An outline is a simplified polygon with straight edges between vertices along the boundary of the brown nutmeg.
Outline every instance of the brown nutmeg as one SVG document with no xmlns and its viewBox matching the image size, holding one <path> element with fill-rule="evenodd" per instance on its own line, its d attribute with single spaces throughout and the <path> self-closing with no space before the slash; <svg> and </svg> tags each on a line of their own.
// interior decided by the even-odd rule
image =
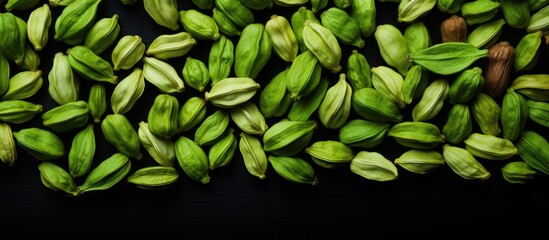
<svg viewBox="0 0 549 240">
<path fill-rule="evenodd" d="M 488 62 L 487 67 L 485 73 L 485 92 L 493 98 L 497 98 L 504 92 L 507 87 L 509 81 L 509 77 L 512 70 L 513 65 L 515 56 L 515 49 L 508 41 L 503 41 L 496 44 L 489 48 L 488 57 Z"/>
<path fill-rule="evenodd" d="M 442 42 L 465 42 L 467 38 L 467 24 L 464 18 L 460 16 L 456 15 L 452 15 L 441 23 L 441 32 Z"/>
</svg>

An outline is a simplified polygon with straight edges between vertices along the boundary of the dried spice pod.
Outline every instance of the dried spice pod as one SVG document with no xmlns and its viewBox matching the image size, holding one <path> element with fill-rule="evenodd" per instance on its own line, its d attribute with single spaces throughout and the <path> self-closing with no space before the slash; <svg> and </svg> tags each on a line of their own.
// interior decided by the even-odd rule
<svg viewBox="0 0 549 240">
<path fill-rule="evenodd" d="M 441 24 L 441 34 L 442 42 L 466 42 L 468 30 L 467 32 L 467 24 L 464 18 L 458 15 L 454 15 L 444 20 Z"/>
<path fill-rule="evenodd" d="M 484 90 L 487 94 L 493 98 L 497 98 L 504 92 L 508 85 L 509 81 L 509 77 L 513 69 L 513 66 L 516 53 L 515 54 L 515 49 L 509 42 L 505 41 L 501 41 L 488 49 L 488 57 L 487 55 L 488 62 L 486 67 L 485 76 L 485 86 Z"/>
</svg>

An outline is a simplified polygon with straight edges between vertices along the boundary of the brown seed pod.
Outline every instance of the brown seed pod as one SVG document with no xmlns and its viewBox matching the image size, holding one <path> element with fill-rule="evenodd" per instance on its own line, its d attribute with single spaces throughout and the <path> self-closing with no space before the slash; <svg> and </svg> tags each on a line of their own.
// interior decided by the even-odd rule
<svg viewBox="0 0 549 240">
<path fill-rule="evenodd" d="M 441 23 L 441 34 L 442 42 L 466 42 L 467 36 L 467 24 L 464 18 L 460 16 L 456 15 L 452 15 Z"/>
<path fill-rule="evenodd" d="M 510 43 L 506 41 L 502 41 L 489 48 L 488 57 L 488 62 L 487 67 L 485 73 L 485 78 L 486 82 L 484 91 L 493 98 L 497 98 L 504 92 L 507 87 L 509 80 L 509 76 L 512 70 L 513 65 L 515 56 L 515 49 Z"/>
</svg>

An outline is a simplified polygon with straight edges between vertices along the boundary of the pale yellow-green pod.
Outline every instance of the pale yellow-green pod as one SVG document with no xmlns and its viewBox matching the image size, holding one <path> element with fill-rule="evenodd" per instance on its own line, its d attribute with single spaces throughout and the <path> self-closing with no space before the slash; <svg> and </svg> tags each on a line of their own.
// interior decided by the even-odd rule
<svg viewBox="0 0 549 240">
<path fill-rule="evenodd" d="M 447 97 L 449 89 L 449 85 L 448 81 L 444 78 L 440 78 L 431 82 L 424 91 L 422 97 L 412 110 L 412 116 L 414 121 L 427 121 L 432 119 L 437 116 L 442 109 Z"/>
<path fill-rule="evenodd" d="M 176 0 L 144 0 L 143 2 L 144 8 L 148 15 L 159 25 L 167 28 L 173 31 L 180 29 L 179 20 L 178 4 Z"/>
<path fill-rule="evenodd" d="M 465 149 L 471 153 L 474 156 L 490 160 L 506 160 L 518 154 L 518 151 L 514 144 L 511 140 L 496 136 L 488 134 L 484 134 L 476 132 L 470 135 L 463 141 L 465 145 Z"/>
<path fill-rule="evenodd" d="M 144 91 L 145 87 L 145 82 L 143 72 L 141 68 L 134 68 L 134 70 L 126 77 L 119 82 L 115 87 L 112 93 L 110 100 L 112 109 L 114 113 L 124 114 L 132 109 L 135 104 L 140 98 Z"/>
<path fill-rule="evenodd" d="M 512 88 L 517 92 L 523 95 L 528 98 L 535 100 L 542 101 L 549 101 L 549 74 L 541 74 L 543 73 L 538 74 L 532 73 L 534 74 L 524 74 L 520 75 L 514 79 L 511 84 L 511 88 Z"/>
<path fill-rule="evenodd" d="M 305 153 L 306 153 L 310 156 L 314 163 L 323 168 L 330 169 L 341 167 L 347 165 L 355 156 L 352 148 L 341 142 L 336 140 L 321 140 L 312 143 L 311 145 L 304 149 Z"/>
<path fill-rule="evenodd" d="M 142 145 L 153 159 L 157 163 L 162 166 L 173 166 L 175 159 L 175 148 L 174 143 L 171 139 L 158 136 L 152 133 L 149 128 L 147 122 L 141 121 L 138 128 L 138 134 L 140 141 Z"/>
<path fill-rule="evenodd" d="M 316 120 L 297 121 L 285 119 L 271 125 L 263 135 L 263 149 L 266 151 L 278 156 L 290 156 L 298 153 L 305 149 L 312 138 L 314 132 L 318 127 Z"/>
<path fill-rule="evenodd" d="M 392 25 L 388 24 L 377 25 L 374 35 L 376 40 L 378 44 L 380 53 L 384 61 L 390 66 L 396 68 L 401 75 L 405 76 L 408 70 L 411 65 L 412 64 L 405 59 L 410 52 L 409 48 L 403 33 L 399 29 Z"/>
<path fill-rule="evenodd" d="M 223 79 L 212 86 L 210 90 L 204 93 L 204 99 L 209 102 L 215 106 L 222 108 L 231 108 L 242 103 L 247 101 L 253 97 L 260 89 L 260 84 L 256 82 L 251 78 L 243 77 L 230 77 Z"/>
<path fill-rule="evenodd" d="M 209 167 L 210 170 L 214 170 L 218 168 L 223 167 L 229 164 L 232 160 L 238 146 L 238 141 L 235 135 L 233 128 L 228 128 L 225 136 L 212 145 L 208 151 Z"/>
<path fill-rule="evenodd" d="M 43 111 L 43 106 L 40 104 L 35 104 L 31 102 L 24 100 L 2 100 L 0 103 L 0 121 L 17 124 L 26 122 L 30 120 Z"/>
<path fill-rule="evenodd" d="M 100 191 L 109 189 L 127 177 L 132 167 L 131 158 L 121 153 L 117 152 L 108 157 L 101 162 L 87 175 L 82 184 L 78 186 L 78 190 L 79 194 L 83 194 L 87 192 L 94 191 Z"/>
<path fill-rule="evenodd" d="M 7 1 L 5 4 L 5 9 L 8 11 L 26 10 L 30 10 L 36 7 L 42 1 L 38 0 L 7 0 Z"/>
<path fill-rule="evenodd" d="M 40 90 L 43 84 L 42 70 L 32 71 L 28 70 L 26 71 L 21 71 L 17 73 L 10 78 L 8 88 L 6 92 L 0 97 L 0 99 L 5 100 L 26 99 L 31 97 Z"/>
<path fill-rule="evenodd" d="M 145 52 L 146 55 L 154 57 L 161 60 L 166 60 L 172 58 L 184 56 L 186 54 L 195 46 L 199 43 L 190 33 L 186 32 L 180 32 L 178 33 L 170 34 L 166 34 L 160 35 L 153 40 Z"/>
<path fill-rule="evenodd" d="M 234 123 L 243 131 L 250 134 L 254 134 L 261 135 L 267 130 L 268 126 L 266 122 L 265 117 L 261 112 L 256 104 L 252 102 L 245 102 L 230 109 L 230 116 Z"/>
<path fill-rule="evenodd" d="M 174 167 L 170 166 L 149 166 L 140 168 L 135 171 L 127 177 L 127 182 L 135 185 L 137 188 L 145 190 L 161 190 L 166 189 L 174 185 L 178 181 L 179 177 L 179 173 Z"/>
<path fill-rule="evenodd" d="M 291 62 L 297 56 L 299 48 L 298 43 L 290 23 L 283 15 L 272 15 L 265 25 L 265 29 L 272 45 L 272 47 L 276 54 L 283 60 L 287 62 Z"/>
<path fill-rule="evenodd" d="M 54 101 L 60 105 L 79 100 L 80 90 L 80 81 L 78 75 L 74 73 L 68 61 L 67 55 L 62 52 L 57 52 L 54 56 L 53 60 L 53 64 L 51 69 L 48 75 L 48 92 L 50 96 Z"/>
<path fill-rule="evenodd" d="M 189 9 L 185 10 L 179 10 L 179 19 L 183 26 L 185 30 L 195 38 L 199 40 L 216 40 L 220 37 L 220 33 L 217 24 L 210 15 L 207 15 L 195 9 Z"/>
<path fill-rule="evenodd" d="M 114 13 L 112 17 L 106 17 L 98 20 L 94 24 L 88 31 L 84 40 L 84 45 L 91 49 L 95 53 L 99 55 L 109 48 L 118 38 L 120 31 L 119 15 Z"/>
<path fill-rule="evenodd" d="M 29 44 L 26 44 L 25 48 L 25 52 L 24 56 L 23 61 L 18 64 L 17 65 L 20 70 L 26 70 L 35 71 L 39 70 L 40 64 L 40 56 L 36 50 Z"/>
<path fill-rule="evenodd" d="M 88 125 L 79 130 L 73 138 L 70 149 L 68 154 L 68 158 L 69 172 L 73 178 L 76 178 L 84 176 L 88 173 L 92 165 L 96 150 L 96 140 L 94 130 L 94 124 L 90 123 Z"/>
<path fill-rule="evenodd" d="M 157 136 L 169 139 L 176 135 L 179 131 L 178 123 L 179 109 L 179 101 L 176 96 L 164 93 L 161 93 L 156 96 L 153 101 L 152 105 L 149 110 L 147 117 L 148 128 L 151 132 Z"/>
<path fill-rule="evenodd" d="M 387 133 L 387 137 L 391 137 L 398 143 L 403 146 L 414 149 L 428 150 L 433 149 L 446 141 L 446 137 L 441 131 L 438 125 L 429 122 L 411 121 L 403 121 L 395 124 L 389 129 Z"/>
<path fill-rule="evenodd" d="M 527 163 L 523 161 L 514 161 L 506 164 L 501 168 L 501 173 L 503 177 L 507 182 L 515 184 L 524 184 L 529 182 L 539 173 Z"/>
<path fill-rule="evenodd" d="M 501 18 L 497 19 L 491 20 L 476 26 L 472 31 L 470 31 L 467 37 L 466 42 L 478 48 L 483 49 L 487 49 L 492 46 L 498 41 L 503 29 L 503 27 L 506 23 L 505 19 Z"/>
<path fill-rule="evenodd" d="M 228 128 L 230 121 L 230 111 L 223 109 L 217 109 L 216 111 L 206 117 L 198 126 L 195 132 L 194 139 L 195 143 L 201 146 L 212 145 L 222 138 L 226 132 Z"/>
<path fill-rule="evenodd" d="M 531 19 L 526 27 L 527 32 L 531 32 L 530 33 L 534 32 L 541 31 L 545 33 L 549 32 L 549 5 L 546 5 L 546 6 L 538 10 L 531 15 Z"/>
<path fill-rule="evenodd" d="M 77 186 L 74 180 L 66 170 L 59 166 L 53 163 L 49 162 L 43 162 L 38 165 L 38 169 L 40 173 L 40 179 L 43 185 L 50 189 L 54 191 L 62 194 L 66 196 L 74 197 L 79 195 Z"/>
<path fill-rule="evenodd" d="M 13 166 L 17 161 L 17 148 L 13 134 L 12 130 L 9 124 L 4 122 L 0 122 L 0 139 L 2 143 L 0 146 L 0 161 L 5 164 L 9 166 Z"/>
<path fill-rule="evenodd" d="M 137 35 L 126 35 L 121 38 L 115 46 L 111 54 L 111 58 L 113 65 L 113 70 L 117 71 L 120 70 L 128 70 L 132 68 L 135 64 L 142 60 L 142 58 L 145 52 L 145 45 L 142 41 L 141 37 Z"/>
<path fill-rule="evenodd" d="M 291 7 L 300 6 L 304 5 L 310 1 L 311 0 L 273 0 L 273 3 L 276 5 L 284 7 Z"/>
<path fill-rule="evenodd" d="M 446 164 L 442 155 L 439 151 L 433 150 L 428 150 L 410 149 L 405 152 L 395 159 L 393 163 L 411 172 L 421 174 L 425 174 L 431 172 L 436 169 Z"/>
<path fill-rule="evenodd" d="M 42 6 L 37 8 L 30 13 L 27 22 L 27 35 L 31 43 L 36 51 L 41 51 L 45 47 L 48 42 L 49 38 L 49 31 L 52 21 L 52 15 L 50 7 L 46 2 Z"/>
<path fill-rule="evenodd" d="M 341 71 L 342 67 L 340 63 L 342 58 L 342 51 L 339 42 L 336 37 L 328 28 L 324 27 L 321 23 L 310 20 L 306 20 L 303 27 L 302 34 L 303 40 L 307 48 L 316 56 L 318 60 L 322 65 L 333 73 L 337 73 Z"/>
<path fill-rule="evenodd" d="M 185 90 L 185 86 L 184 81 L 179 75 L 173 66 L 169 63 L 165 61 L 151 57 L 143 57 L 143 72 L 145 80 L 157 87 L 162 93 L 173 94 L 177 94 L 181 93 Z"/>
<path fill-rule="evenodd" d="M 346 123 L 351 111 L 351 101 L 353 92 L 352 88 L 348 82 L 344 73 L 340 73 L 338 81 L 334 85 L 327 89 L 327 91 L 321 103 L 318 108 L 318 115 L 320 120 L 324 127 L 331 129 L 338 129 Z"/>
<path fill-rule="evenodd" d="M 402 109 L 407 105 L 404 100 L 404 96 L 402 91 L 404 80 L 402 75 L 392 68 L 383 65 L 371 68 L 372 76 L 371 80 L 374 88 L 394 102 Z"/>
<path fill-rule="evenodd" d="M 265 152 L 263 149 L 262 144 L 258 137 L 244 132 L 240 132 L 239 148 L 240 152 L 244 161 L 245 166 L 247 170 L 251 175 L 259 178 L 260 179 L 265 179 L 266 177 L 265 173 L 268 167 L 268 160 Z"/>
<path fill-rule="evenodd" d="M 366 151 L 359 151 L 356 155 L 350 162 L 350 171 L 366 179 L 374 181 L 392 181 L 397 179 L 399 175 L 398 170 L 395 164 L 378 152 Z"/>
<path fill-rule="evenodd" d="M 185 132 L 191 129 L 197 125 L 202 122 L 202 120 L 206 117 L 207 107 L 206 102 L 204 99 L 197 96 L 193 96 L 186 100 L 183 104 L 179 112 L 178 123 L 180 133 L 181 132 Z"/>
<path fill-rule="evenodd" d="M 490 178 L 491 174 L 469 151 L 464 148 L 448 144 L 444 144 L 442 148 L 443 148 L 442 153 L 446 163 L 456 174 L 463 178 L 467 180 L 486 180 Z"/>
<path fill-rule="evenodd" d="M 437 0 L 401 0 L 398 6 L 398 22 L 411 23 L 420 19 L 432 11 L 437 3 Z"/>
</svg>

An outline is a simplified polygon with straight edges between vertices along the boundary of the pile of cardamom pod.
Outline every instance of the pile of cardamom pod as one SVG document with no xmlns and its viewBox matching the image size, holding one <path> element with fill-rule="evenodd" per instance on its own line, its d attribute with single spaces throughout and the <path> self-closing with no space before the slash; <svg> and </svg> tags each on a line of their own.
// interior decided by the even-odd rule
<svg viewBox="0 0 549 240">
<path fill-rule="evenodd" d="M 204 184 L 210 183 L 210 173 L 240 157 L 250 175 L 264 180 L 268 167 L 287 181 L 315 186 L 320 183 L 315 171 L 319 169 L 348 168 L 352 173 L 373 181 L 392 181 L 398 179 L 400 170 L 425 175 L 444 165 L 466 180 L 486 180 L 493 175 L 482 165 L 487 161 L 501 161 L 500 175 L 509 183 L 525 184 L 540 174 L 549 174 L 549 143 L 546 137 L 528 126 L 549 127 L 549 73 L 531 72 L 549 44 L 549 0 L 192 0 L 184 10 L 176 0 L 120 0 L 121 6 L 144 7 L 148 19 L 168 31 L 147 43 L 137 34 L 122 35 L 118 14 L 103 18 L 96 17 L 103 0 L 0 0 L 3 9 L 0 16 L 0 158 L 3 165 L 14 166 L 22 151 L 38 160 L 39 178 L 45 187 L 67 196 L 78 196 L 91 191 L 105 190 L 124 181 L 146 190 L 167 188 L 180 181 L 182 175 Z M 375 4 L 392 4 L 400 25 L 380 23 Z M 440 23 L 440 39 L 434 38 L 424 19 L 435 10 L 448 17 Z M 67 47 L 53 56 L 51 68 L 45 70 L 40 63 L 43 51 L 53 43 Z M 397 158 L 387 158 L 376 149 L 390 141 L 399 145 L 393 148 L 403 150 Z M 383 64 L 371 65 L 363 50 L 374 43 Z M 503 29 L 512 29 L 523 34 L 515 45 L 500 37 Z M 200 59 L 189 53 L 203 42 L 208 42 L 207 59 Z M 264 74 L 274 61 L 287 66 L 267 80 Z M 104 142 L 116 149 L 103 158 L 98 157 L 98 145 Z M 256 18 L 256 12 L 284 10 L 265 21 Z M 54 105 L 32 101 L 38 92 L 45 92 Z M 156 93 L 150 104 L 142 102 L 146 87 L 149 93 Z M 146 119 L 132 118 L 131 111 L 146 112 Z M 170 63 L 175 58 L 185 62 L 181 69 Z M 325 132 L 335 132 L 330 139 Z"/>
</svg>

